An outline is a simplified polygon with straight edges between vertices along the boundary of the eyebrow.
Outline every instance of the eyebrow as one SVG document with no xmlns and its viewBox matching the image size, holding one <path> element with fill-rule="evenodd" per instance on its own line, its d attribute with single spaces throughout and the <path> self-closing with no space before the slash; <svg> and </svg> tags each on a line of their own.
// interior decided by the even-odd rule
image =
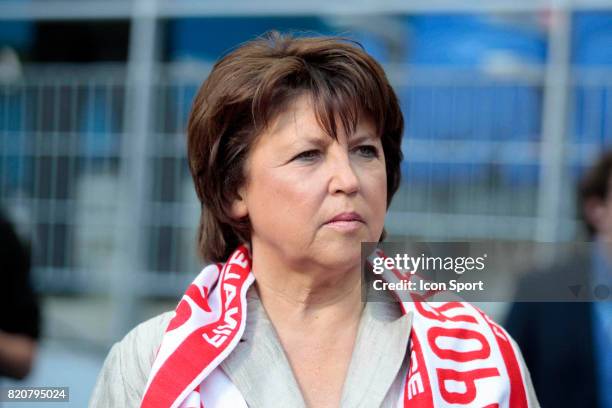
<svg viewBox="0 0 612 408">
<path fill-rule="evenodd" d="M 321 147 L 329 143 L 329 139 L 332 138 L 328 136 L 318 137 L 306 136 L 299 139 L 299 142 L 306 144 L 312 144 L 316 146 Z M 361 143 L 365 141 L 375 141 L 379 139 L 373 135 L 369 133 L 364 133 L 360 135 L 355 137 L 354 137 L 349 140 L 349 145 L 355 145 Z"/>
<path fill-rule="evenodd" d="M 369 133 L 364 133 L 349 140 L 349 144 L 356 144 L 361 143 L 365 141 L 376 141 L 379 139 L 373 135 Z"/>
<path fill-rule="evenodd" d="M 308 136 L 300 138 L 299 138 L 297 142 L 301 144 L 312 144 L 319 147 L 326 145 L 328 143 L 327 139 L 329 138 L 325 137 L 317 137 Z"/>
</svg>

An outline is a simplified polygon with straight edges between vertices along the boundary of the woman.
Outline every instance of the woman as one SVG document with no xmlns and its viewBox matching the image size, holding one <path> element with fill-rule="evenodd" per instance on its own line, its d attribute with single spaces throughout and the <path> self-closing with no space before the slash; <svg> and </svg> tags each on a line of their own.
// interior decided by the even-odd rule
<svg viewBox="0 0 612 408">
<path fill-rule="evenodd" d="M 394 302 L 364 302 L 361 296 L 360 244 L 384 239 L 384 215 L 399 185 L 403 121 L 397 99 L 381 67 L 355 44 L 333 38 L 290 38 L 274 33 L 238 48 L 217 62 L 195 99 L 188 127 L 188 159 L 202 209 L 198 246 L 203 259 L 214 263 L 203 270 L 190 287 L 173 313 L 166 313 L 138 326 L 110 351 L 92 398 L 92 406 L 193 407 L 237 407 L 438 406 L 451 403 L 477 406 L 538 406 L 525 368 L 515 346 L 506 354 L 498 351 L 490 324 L 481 316 L 475 325 L 486 333 L 496 351 L 483 362 L 497 358 L 498 367 L 484 367 L 478 361 L 461 370 L 451 362 L 436 368 L 428 346 L 419 342 L 422 316 L 431 315 L 450 324 L 466 324 L 446 315 L 442 308 L 419 311 L 406 304 Z M 510 359 L 509 370 L 501 360 L 502 354 Z M 472 307 L 465 313 L 478 314 Z"/>
</svg>

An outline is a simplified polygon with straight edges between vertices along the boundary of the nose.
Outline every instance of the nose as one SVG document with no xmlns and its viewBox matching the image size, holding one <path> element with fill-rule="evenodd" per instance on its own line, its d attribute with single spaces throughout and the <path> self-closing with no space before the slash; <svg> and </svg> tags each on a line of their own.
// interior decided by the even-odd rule
<svg viewBox="0 0 612 408">
<path fill-rule="evenodd" d="M 359 191 L 359 180 L 356 173 L 353 168 L 349 155 L 350 154 L 343 149 L 343 151 L 333 156 L 331 162 L 331 179 L 329 185 L 329 190 L 330 194 L 343 193 L 348 194 L 352 194 Z"/>
</svg>

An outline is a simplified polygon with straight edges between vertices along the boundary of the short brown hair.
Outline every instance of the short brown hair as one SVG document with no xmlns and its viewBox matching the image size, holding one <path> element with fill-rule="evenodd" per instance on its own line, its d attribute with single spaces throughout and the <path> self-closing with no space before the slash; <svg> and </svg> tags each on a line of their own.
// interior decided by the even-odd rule
<svg viewBox="0 0 612 408">
<path fill-rule="evenodd" d="M 610 184 L 612 173 L 612 149 L 605 152 L 600 156 L 595 164 L 589 170 L 582 179 L 579 187 L 578 208 L 585 225 L 590 236 L 593 237 L 596 233 L 596 228 L 589 220 L 585 213 L 585 205 L 588 199 L 595 198 L 605 201 L 608 197 Z"/>
<path fill-rule="evenodd" d="M 249 151 L 256 138 L 288 105 L 295 97 L 308 92 L 312 97 L 315 114 L 320 126 L 329 136 L 337 139 L 338 118 L 343 129 L 350 135 L 354 131 L 361 116 L 365 115 L 372 120 L 381 139 L 386 162 L 387 180 L 387 209 L 400 183 L 401 143 L 403 120 L 397 97 L 390 85 L 381 66 L 356 43 L 343 38 L 331 37 L 298 37 L 271 32 L 242 45 L 219 60 L 199 90 L 191 111 L 188 124 L 188 157 L 190 169 L 201 205 L 201 217 L 198 234 L 200 256 L 206 261 L 223 262 L 238 244 L 250 241 L 251 227 L 248 219 L 234 220 L 230 214 L 230 208 L 246 178 L 244 167 Z"/>
</svg>

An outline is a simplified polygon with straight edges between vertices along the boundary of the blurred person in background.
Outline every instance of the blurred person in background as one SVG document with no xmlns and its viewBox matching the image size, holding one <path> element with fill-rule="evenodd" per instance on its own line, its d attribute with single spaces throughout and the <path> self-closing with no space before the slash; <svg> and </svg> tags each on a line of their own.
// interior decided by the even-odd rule
<svg viewBox="0 0 612 408">
<path fill-rule="evenodd" d="M 91 407 L 323 407 L 354 406 L 371 407 L 498 406 L 518 408 L 539 406 L 518 348 L 502 329 L 469 304 L 456 302 L 443 307 L 389 299 L 367 302 L 362 298 L 361 243 L 383 241 L 385 214 L 399 185 L 403 120 L 398 101 L 381 66 L 354 43 L 333 37 L 293 37 L 273 33 L 239 47 L 217 62 L 195 98 L 188 125 L 188 158 L 202 210 L 199 232 L 200 256 L 211 263 L 195 278 L 175 310 L 156 317 L 138 326 L 110 350 L 92 396 Z M 443 350 L 427 335 L 429 326 L 446 335 Z M 463 341 L 480 340 L 483 349 L 465 352 Z"/>
<path fill-rule="evenodd" d="M 517 297 L 535 288 L 547 288 L 553 286 L 561 274 L 572 277 L 571 282 L 576 282 L 583 295 L 588 291 L 595 295 L 589 298 L 597 300 L 597 288 L 603 289 L 601 301 L 591 302 L 516 302 L 512 306 L 506 322 L 507 329 L 520 346 L 543 407 L 579 407 L 612 408 L 612 300 L 609 293 L 612 288 L 612 151 L 606 151 L 587 173 L 580 184 L 578 202 L 585 225 L 593 242 L 586 250 L 579 251 L 548 269 L 528 274 L 519 284 Z"/>
<path fill-rule="evenodd" d="M 0 304 L 2 308 L 0 315 L 0 377 L 10 377 L 16 379 L 24 379 L 30 371 L 35 357 L 40 322 L 38 301 L 30 283 L 30 257 L 28 249 L 19 239 L 11 223 L 0 210 L 0 270 L 1 274 L 0 295 Z"/>
</svg>

